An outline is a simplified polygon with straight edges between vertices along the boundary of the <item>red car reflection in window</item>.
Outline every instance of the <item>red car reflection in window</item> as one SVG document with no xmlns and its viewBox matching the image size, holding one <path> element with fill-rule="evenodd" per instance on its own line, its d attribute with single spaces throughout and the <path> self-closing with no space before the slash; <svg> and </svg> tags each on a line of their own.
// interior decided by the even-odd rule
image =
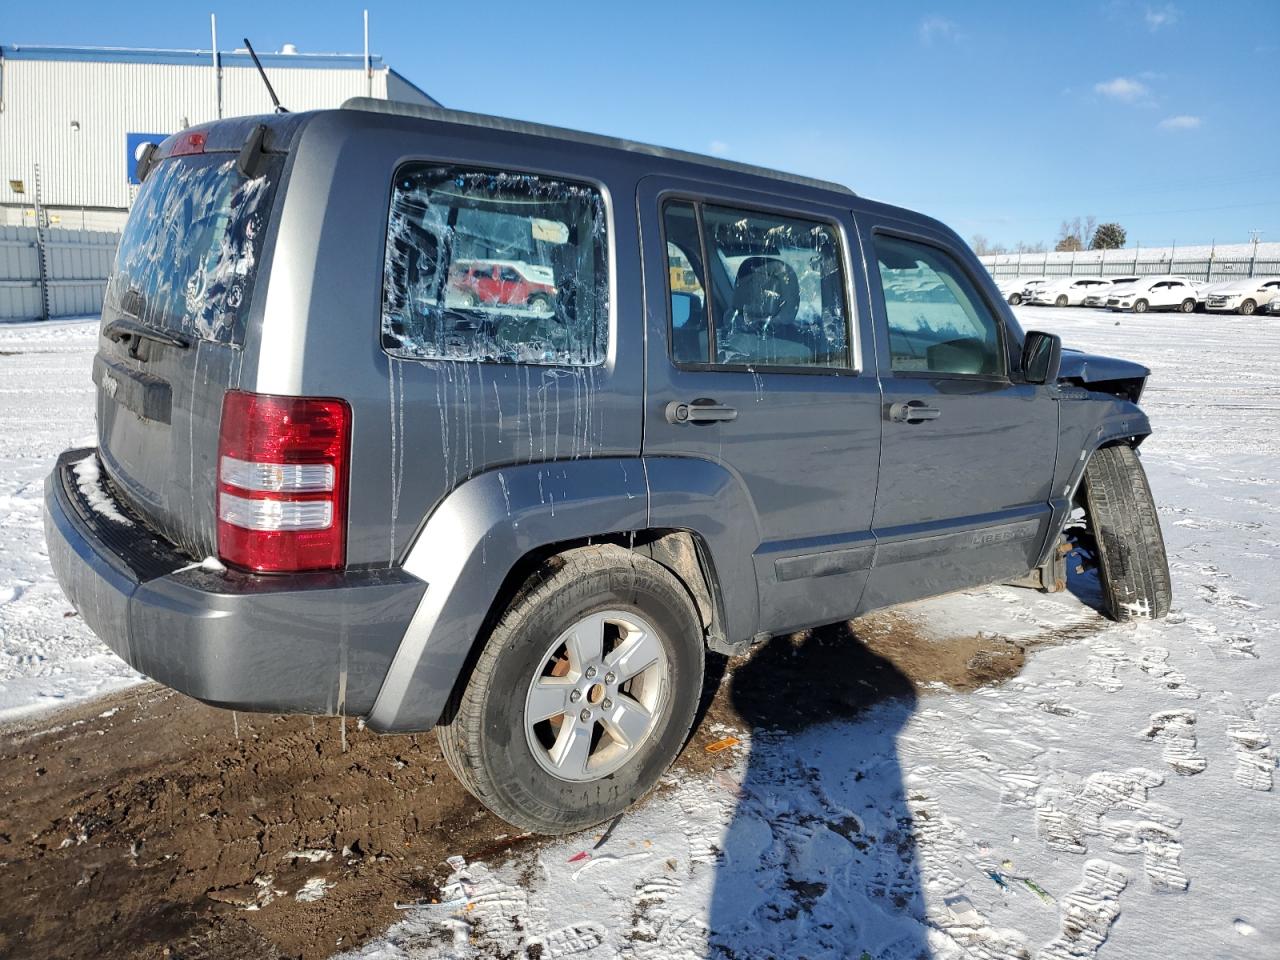
<svg viewBox="0 0 1280 960">
<path fill-rule="evenodd" d="M 458 261 L 451 276 L 450 287 L 455 296 L 466 305 L 501 305 L 524 306 L 534 310 L 551 311 L 555 296 L 554 276 L 550 268 L 516 261 Z"/>
</svg>

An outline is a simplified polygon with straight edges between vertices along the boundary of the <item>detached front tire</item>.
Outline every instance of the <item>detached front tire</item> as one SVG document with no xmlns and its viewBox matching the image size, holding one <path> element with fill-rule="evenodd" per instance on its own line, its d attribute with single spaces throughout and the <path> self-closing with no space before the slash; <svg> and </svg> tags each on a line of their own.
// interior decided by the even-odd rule
<svg viewBox="0 0 1280 960">
<path fill-rule="evenodd" d="M 687 590 L 667 569 L 651 559 L 614 545 L 574 549 L 547 562 L 533 575 L 491 631 L 466 686 L 455 697 L 437 733 L 444 758 L 463 785 L 495 814 L 518 828 L 545 834 L 562 834 L 590 827 L 622 812 L 652 788 L 683 746 L 694 719 L 703 681 L 704 654 L 700 618 Z"/>
<path fill-rule="evenodd" d="M 1169 610 L 1172 593 L 1167 557 L 1156 509 L 1142 464 L 1135 450 L 1125 443 L 1097 450 L 1089 461 L 1084 481 L 1085 507 L 1097 547 L 1099 572 L 1108 614 L 1117 621 L 1164 618 Z"/>
</svg>

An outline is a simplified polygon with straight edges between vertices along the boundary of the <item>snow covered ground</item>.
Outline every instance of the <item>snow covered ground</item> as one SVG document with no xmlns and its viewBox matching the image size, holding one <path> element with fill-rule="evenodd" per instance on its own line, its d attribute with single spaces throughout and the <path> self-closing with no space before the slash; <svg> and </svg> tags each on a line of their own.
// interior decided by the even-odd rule
<svg viewBox="0 0 1280 960">
<path fill-rule="evenodd" d="M 1175 315 L 1118 318 L 1095 311 L 1023 308 L 1023 325 L 1058 332 L 1076 346 L 1142 360 L 1154 369 L 1145 403 L 1158 432 L 1143 448 L 1168 544 L 1175 586 L 1174 610 L 1166 622 L 1117 627 L 1073 597 L 994 588 L 911 606 L 910 615 L 941 636 L 982 630 L 1048 640 L 1014 681 L 974 692 L 925 691 L 912 703 L 886 701 L 854 721 L 837 721 L 794 733 L 739 731 L 733 766 L 701 778 L 685 776 L 624 818 L 596 851 L 597 835 L 569 838 L 502 865 L 473 864 L 456 873 L 455 903 L 413 911 L 383 939 L 347 956 L 365 959 L 481 956 L 675 958 L 1017 958 L 1275 957 L 1280 954 L 1280 897 L 1270 880 L 1280 859 L 1280 818 L 1270 735 L 1280 735 L 1280 405 L 1280 328 L 1264 321 Z"/>
<path fill-rule="evenodd" d="M 71 610 L 50 571 L 43 535 L 43 483 L 55 457 L 70 446 L 95 445 L 94 390 L 90 377 L 97 332 L 97 318 L 46 323 L 0 324 L 0 721 L 27 712 L 93 696 L 141 679 L 92 634 L 79 618 L 66 616 Z"/>
<path fill-rule="evenodd" d="M 1117 627 L 1076 597 L 993 587 L 911 606 L 904 612 L 938 640 L 980 631 L 1040 642 L 1017 678 L 967 694 L 937 688 L 874 704 L 854 718 L 781 731 L 767 726 L 704 730 L 701 737 L 738 736 L 717 770 L 672 775 L 651 800 L 623 816 L 603 841 L 599 832 L 540 845 L 508 861 L 474 862 L 456 870 L 444 904 L 404 911 L 405 921 L 348 956 L 361 958 L 518 957 L 834 957 L 874 960 L 915 958 L 1270 957 L 1280 955 L 1280 897 L 1271 884 L 1280 855 L 1273 735 L 1280 735 L 1280 403 L 1280 326 L 1271 320 L 1195 315 L 1116 316 L 1078 309 L 1019 308 L 1024 326 L 1058 331 L 1070 345 L 1145 361 L 1154 371 L 1144 403 L 1157 431 L 1142 450 L 1160 508 L 1175 584 L 1174 612 L 1164 621 Z M 52 457 L 72 443 L 92 441 L 91 325 L 0 326 L 0 716 L 91 695 L 136 679 L 68 611 L 49 572 L 41 535 L 41 487 Z"/>
</svg>

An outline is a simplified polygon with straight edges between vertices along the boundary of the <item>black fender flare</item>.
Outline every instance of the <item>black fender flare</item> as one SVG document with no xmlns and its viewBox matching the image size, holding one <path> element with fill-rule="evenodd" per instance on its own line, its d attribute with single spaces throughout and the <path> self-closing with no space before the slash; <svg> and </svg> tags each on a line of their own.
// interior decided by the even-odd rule
<svg viewBox="0 0 1280 960">
<path fill-rule="evenodd" d="M 594 458 L 493 468 L 455 488 L 432 512 L 407 555 L 402 568 L 428 585 L 396 652 L 366 722 L 375 731 L 426 730 L 436 724 L 469 660 L 489 614 L 510 573 L 526 557 L 550 545 L 662 528 L 689 531 L 708 552 L 708 585 L 724 631 L 731 640 L 752 636 L 758 614 L 758 595 L 751 555 L 759 541 L 754 513 L 743 485 L 723 466 L 692 458 Z"/>
</svg>

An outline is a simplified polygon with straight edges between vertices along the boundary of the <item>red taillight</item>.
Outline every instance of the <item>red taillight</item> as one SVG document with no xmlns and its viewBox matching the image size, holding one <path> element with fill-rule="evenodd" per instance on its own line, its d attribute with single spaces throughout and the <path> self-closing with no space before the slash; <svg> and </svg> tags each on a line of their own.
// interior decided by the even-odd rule
<svg viewBox="0 0 1280 960">
<path fill-rule="evenodd" d="M 351 412 L 347 403 L 339 399 L 286 397 L 231 391 L 224 396 L 218 459 L 218 548 L 220 559 L 230 565 L 258 572 L 289 572 L 337 569 L 345 565 L 345 520 Z"/>
<path fill-rule="evenodd" d="M 202 132 L 181 133 L 169 153 L 169 156 L 182 156 L 194 154 L 201 154 L 205 151 L 206 139 L 206 134 Z"/>
</svg>

